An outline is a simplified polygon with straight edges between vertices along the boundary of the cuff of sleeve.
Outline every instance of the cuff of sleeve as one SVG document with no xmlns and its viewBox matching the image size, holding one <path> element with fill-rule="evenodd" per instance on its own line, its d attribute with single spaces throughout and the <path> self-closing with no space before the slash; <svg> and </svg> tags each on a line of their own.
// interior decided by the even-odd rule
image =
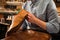
<svg viewBox="0 0 60 40">
<path fill-rule="evenodd" d="M 57 33 L 56 27 L 55 27 L 50 23 L 46 23 L 47 31 L 50 33 Z"/>
</svg>

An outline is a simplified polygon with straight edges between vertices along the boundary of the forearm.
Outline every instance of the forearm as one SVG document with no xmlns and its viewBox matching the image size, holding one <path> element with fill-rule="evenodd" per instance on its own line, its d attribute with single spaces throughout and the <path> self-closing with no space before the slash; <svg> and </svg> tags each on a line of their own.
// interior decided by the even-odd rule
<svg viewBox="0 0 60 40">
<path fill-rule="evenodd" d="M 44 29 L 44 30 L 48 30 L 46 28 L 46 22 L 43 21 L 37 18 L 35 20 L 35 24 Z"/>
<path fill-rule="evenodd" d="M 33 14 L 29 13 L 28 16 L 28 20 L 27 18 L 28 22 L 29 22 L 37 25 L 45 30 L 46 30 L 46 22 L 43 21 L 34 16 Z"/>
</svg>

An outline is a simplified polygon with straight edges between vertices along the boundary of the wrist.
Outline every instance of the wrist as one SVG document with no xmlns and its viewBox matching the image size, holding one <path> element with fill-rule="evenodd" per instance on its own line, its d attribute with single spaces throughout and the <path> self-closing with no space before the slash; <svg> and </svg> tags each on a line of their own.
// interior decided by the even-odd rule
<svg viewBox="0 0 60 40">
<path fill-rule="evenodd" d="M 42 28 L 46 30 L 46 22 L 43 21 L 37 18 L 35 20 L 35 24 Z"/>
<path fill-rule="evenodd" d="M 38 18 L 37 18 L 36 17 L 34 22 L 36 25 L 39 20 Z"/>
</svg>

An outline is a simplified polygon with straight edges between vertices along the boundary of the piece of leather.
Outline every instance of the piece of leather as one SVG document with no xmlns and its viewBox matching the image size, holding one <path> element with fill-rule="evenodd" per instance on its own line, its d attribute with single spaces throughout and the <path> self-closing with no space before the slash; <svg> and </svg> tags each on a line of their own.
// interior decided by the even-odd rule
<svg viewBox="0 0 60 40">
<path fill-rule="evenodd" d="M 15 33 L 14 33 L 11 35 L 5 38 L 5 40 L 50 40 L 50 35 L 42 32 L 32 31 L 34 30 L 27 30 L 23 31 L 20 31 L 19 33 L 19 31 Z"/>
<path fill-rule="evenodd" d="M 10 33 L 13 33 L 17 31 L 19 29 L 23 22 L 26 18 L 26 17 L 28 14 L 28 12 L 24 10 L 21 10 L 16 16 L 15 14 L 13 21 L 12 19 L 12 24 L 11 24 L 9 29 L 8 30 L 6 34 L 7 36 L 10 35 L 12 34 Z"/>
</svg>

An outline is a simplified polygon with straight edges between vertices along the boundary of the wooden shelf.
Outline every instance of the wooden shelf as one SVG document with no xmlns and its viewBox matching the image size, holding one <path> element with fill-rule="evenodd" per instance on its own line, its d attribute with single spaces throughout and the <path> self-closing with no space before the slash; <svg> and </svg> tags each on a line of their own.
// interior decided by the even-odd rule
<svg viewBox="0 0 60 40">
<path fill-rule="evenodd" d="M 13 20 L 11 19 L 5 19 L 8 20 Z"/>
<path fill-rule="evenodd" d="M 0 24 L 6 25 L 10 25 L 11 24 L 5 23 L 0 22 Z"/>
<path fill-rule="evenodd" d="M 19 5 L 23 3 L 21 2 L 13 1 L 15 2 L 13 2 L 7 1 L 6 4 L 11 5 Z"/>
<path fill-rule="evenodd" d="M 57 12 L 60 13 L 60 7 L 57 7 Z"/>
<path fill-rule="evenodd" d="M 12 11 L 4 10 L 0 10 L 0 14 L 17 14 L 18 11 Z"/>
<path fill-rule="evenodd" d="M 57 7 L 57 11 L 59 16 L 60 16 L 60 7 Z"/>
</svg>

